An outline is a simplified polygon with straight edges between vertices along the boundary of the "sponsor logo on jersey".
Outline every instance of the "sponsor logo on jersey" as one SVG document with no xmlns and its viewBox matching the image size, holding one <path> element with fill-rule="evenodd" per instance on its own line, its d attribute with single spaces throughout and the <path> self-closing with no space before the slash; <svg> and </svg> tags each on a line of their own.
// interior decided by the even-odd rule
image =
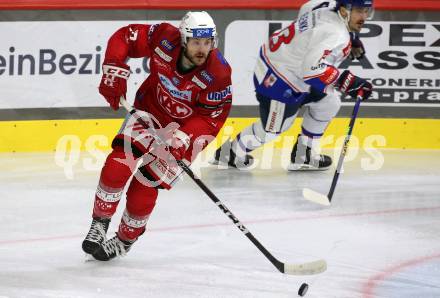
<svg viewBox="0 0 440 298">
<path fill-rule="evenodd" d="M 173 77 L 172 80 L 175 86 L 176 84 L 176 86 L 180 85 L 181 82 L 179 78 L 175 77 Z"/>
<path fill-rule="evenodd" d="M 343 50 L 343 53 L 344 57 L 347 57 L 350 53 L 352 45 L 350 40 L 348 44 Z"/>
<path fill-rule="evenodd" d="M 157 89 L 157 98 L 159 103 L 164 110 L 170 115 L 175 118 L 181 119 L 189 117 L 194 111 L 187 105 L 182 102 L 177 100 L 172 96 L 164 89 L 163 90 L 162 85 L 158 84 Z"/>
<path fill-rule="evenodd" d="M 327 65 L 327 66 L 324 72 L 314 77 L 320 78 L 319 79 L 320 81 L 326 85 L 332 84 L 338 77 L 339 76 L 339 72 L 337 68 L 336 68 L 331 65 Z"/>
<path fill-rule="evenodd" d="M 174 85 L 172 80 L 171 80 L 167 77 L 159 73 L 158 75 L 161 83 L 173 97 L 179 99 L 190 102 L 191 100 L 192 91 L 186 90 L 180 90 Z"/>
<path fill-rule="evenodd" d="M 290 98 L 293 94 L 292 90 L 290 89 L 286 89 L 283 94 L 283 97 L 286 98 Z"/>
<path fill-rule="evenodd" d="M 159 68 L 165 69 L 167 71 L 172 71 L 171 68 L 171 66 L 167 63 L 166 63 L 160 58 L 154 55 L 152 59 L 154 64 Z"/>
<path fill-rule="evenodd" d="M 200 74 L 208 83 L 212 83 L 213 79 L 211 75 L 205 70 L 204 70 L 200 72 Z"/>
<path fill-rule="evenodd" d="M 232 86 L 230 85 L 223 90 L 218 92 L 209 92 L 207 96 L 207 100 L 210 101 L 215 101 L 213 102 L 221 101 L 227 97 L 232 94 Z"/>
<path fill-rule="evenodd" d="M 325 67 L 328 65 L 324 63 L 320 63 L 316 66 L 312 66 L 311 69 L 313 71 L 325 68 Z"/>
<path fill-rule="evenodd" d="M 269 88 L 273 86 L 277 80 L 277 78 L 272 72 L 271 74 L 267 76 L 263 83 L 266 88 Z"/>
<path fill-rule="evenodd" d="M 308 23 L 309 14 L 307 13 L 302 15 L 301 16 L 299 20 L 298 19 L 298 24 L 299 32 L 303 32 L 307 30 L 309 26 Z"/>
<path fill-rule="evenodd" d="M 198 77 L 194 76 L 193 75 L 192 82 L 193 82 L 201 88 L 204 89 L 208 88 L 207 87 L 207 85 L 202 82 Z"/>
<path fill-rule="evenodd" d="M 159 43 L 163 46 L 169 51 L 172 51 L 174 49 L 174 45 L 168 40 L 166 39 L 164 39 Z"/>
<path fill-rule="evenodd" d="M 157 46 L 154 50 L 161 58 L 167 62 L 170 62 L 172 59 L 172 57 L 166 54 L 158 47 Z"/>
<path fill-rule="evenodd" d="M 155 25 L 151 25 L 148 32 L 148 40 L 154 32 L 158 26 L 160 24 L 153 24 Z"/>
<path fill-rule="evenodd" d="M 323 82 L 327 85 L 331 84 L 332 83 L 336 80 L 339 75 L 339 71 L 335 68 L 331 67 L 332 68 L 328 67 L 331 69 L 326 71 L 327 77 L 327 79 Z"/>
</svg>

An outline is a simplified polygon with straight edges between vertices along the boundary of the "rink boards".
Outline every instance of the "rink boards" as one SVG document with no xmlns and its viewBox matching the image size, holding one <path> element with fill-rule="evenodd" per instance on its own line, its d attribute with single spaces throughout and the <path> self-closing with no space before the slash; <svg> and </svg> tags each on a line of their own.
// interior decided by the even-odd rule
<svg viewBox="0 0 440 298">
<path fill-rule="evenodd" d="M 82 119 L 80 120 L 43 120 L 21 121 L 0 121 L 0 152 L 36 152 L 54 151 L 61 147 L 66 148 L 66 146 L 72 150 L 84 150 L 88 151 L 109 149 L 112 139 L 122 123 L 122 119 Z M 359 118 L 356 122 L 351 142 L 351 146 L 367 148 L 428 149 L 440 149 L 440 119 L 396 119 L 374 118 Z M 349 118 L 335 118 L 329 126 L 323 138 L 321 143 L 324 148 L 340 147 L 348 126 Z M 233 136 L 256 120 L 256 118 L 229 118 L 217 138 L 217 142 L 222 142 L 229 137 Z M 272 144 L 277 148 L 290 147 L 300 130 L 301 118 L 298 118 L 290 129 Z"/>
<path fill-rule="evenodd" d="M 123 113 L 113 114 L 97 91 L 101 75 L 101 67 L 107 39 L 116 29 L 129 23 L 161 22 L 166 21 L 177 25 L 184 11 L 157 10 L 83 10 L 25 11 L 0 10 L 1 30 L 4 42 L 0 48 L 0 73 L 2 84 L 0 105 L 0 152 L 13 152 L 54 151 L 63 146 L 80 150 L 109 149 L 111 141 L 122 123 Z M 340 67 L 344 69 L 348 68 L 360 76 L 370 79 L 375 91 L 369 102 L 362 103 L 350 146 L 407 149 L 440 149 L 440 80 L 437 75 L 440 68 L 439 39 L 440 25 L 437 12 L 417 4 L 420 10 L 408 11 L 377 9 L 374 20 L 366 23 L 362 39 L 367 48 L 367 58 L 362 61 L 345 61 Z M 221 141 L 238 132 L 254 121 L 259 114 L 251 78 L 259 46 L 270 34 L 286 25 L 297 16 L 296 4 L 289 4 L 288 9 L 267 9 L 225 10 L 214 9 L 210 12 L 216 21 L 219 37 L 219 47 L 233 68 L 234 95 L 233 108 L 224 133 L 220 133 L 217 140 Z M 342 107 L 337 117 L 331 123 L 322 141 L 323 148 L 339 147 L 347 128 L 353 102 L 350 98 L 342 98 Z M 132 68 L 127 97 L 133 99 L 138 83 L 142 81 L 149 71 L 146 59 L 128 61 Z M 300 130 L 301 119 L 297 119 L 293 127 L 272 145 L 278 148 L 290 147 Z M 63 36 L 63 42 L 59 42 L 58 36 Z M 391 5 L 388 0 L 382 4 Z"/>
</svg>

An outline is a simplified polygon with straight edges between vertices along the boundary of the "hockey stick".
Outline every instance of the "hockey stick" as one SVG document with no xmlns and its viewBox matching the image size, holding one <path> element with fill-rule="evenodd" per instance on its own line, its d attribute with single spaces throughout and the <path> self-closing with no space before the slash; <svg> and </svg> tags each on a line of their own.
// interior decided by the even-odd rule
<svg viewBox="0 0 440 298">
<path fill-rule="evenodd" d="M 182 169 L 205 193 L 231 220 L 244 235 L 254 244 L 275 267 L 282 273 L 294 275 L 308 275 L 317 274 L 323 272 L 328 268 L 325 260 L 319 260 L 310 262 L 295 264 L 290 264 L 282 263 L 271 254 L 253 235 L 223 203 L 217 197 L 193 172 L 183 161 L 178 160 L 177 163 Z M 120 102 L 131 115 L 136 114 L 136 109 L 131 106 L 122 96 Z M 150 127 L 142 118 L 136 115 L 137 121 L 147 128 Z M 157 136 L 156 140 L 163 144 L 167 144 L 156 135 Z M 153 132 L 154 128 L 152 128 Z"/>
<path fill-rule="evenodd" d="M 349 125 L 347 134 L 345 138 L 343 146 L 338 162 L 337 168 L 335 171 L 329 192 L 327 196 L 323 194 L 319 193 L 308 188 L 303 188 L 303 197 L 308 200 L 322 205 L 329 206 L 331 202 L 342 167 L 343 163 L 345 157 L 352 132 L 361 102 L 363 98 L 363 92 L 364 91 L 360 90 L 357 96 L 357 100 L 354 107 Z"/>
</svg>

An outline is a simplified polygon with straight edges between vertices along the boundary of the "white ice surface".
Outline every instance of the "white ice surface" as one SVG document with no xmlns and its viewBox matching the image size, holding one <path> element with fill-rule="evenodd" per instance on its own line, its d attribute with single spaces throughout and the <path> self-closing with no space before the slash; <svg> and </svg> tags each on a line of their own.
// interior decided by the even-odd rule
<svg viewBox="0 0 440 298">
<path fill-rule="evenodd" d="M 369 297 L 429 298 L 440 297 L 440 151 L 385 151 L 385 165 L 378 171 L 361 171 L 359 158 L 346 164 L 337 186 L 331 207 L 318 206 L 303 199 L 300 191 L 305 187 L 324 193 L 328 192 L 333 172 L 288 173 L 277 164 L 273 170 L 256 169 L 250 172 L 209 168 L 202 170 L 202 179 L 269 251 L 282 261 L 299 262 L 325 258 L 328 262 L 328 271 L 317 276 L 297 277 L 280 274 L 250 242 L 188 177 L 171 191 L 162 191 L 148 226 L 149 231 L 142 236 L 126 257 L 109 262 L 85 262 L 80 243 L 89 228 L 93 196 L 100 172 L 84 170 L 79 163 L 74 169 L 74 179 L 67 179 L 62 169 L 55 164 L 53 154 L 0 154 L 0 297 L 274 297 L 297 297 L 297 290 L 303 281 L 310 284 L 306 297 L 339 298 Z M 122 201 L 110 227 L 111 234 L 116 230 L 125 201 Z"/>
</svg>

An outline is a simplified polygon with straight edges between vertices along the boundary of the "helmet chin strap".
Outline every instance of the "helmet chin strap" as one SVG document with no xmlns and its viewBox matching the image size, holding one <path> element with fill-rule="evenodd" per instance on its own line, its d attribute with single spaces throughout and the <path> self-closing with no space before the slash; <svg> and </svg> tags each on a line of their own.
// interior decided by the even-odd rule
<svg viewBox="0 0 440 298">
<path fill-rule="evenodd" d="M 343 21 L 346 26 L 346 27 L 349 32 L 353 32 L 352 31 L 349 25 L 349 21 L 351 16 L 351 10 L 346 9 L 347 15 L 346 17 L 343 17 L 340 12 L 340 10 L 337 11 L 337 12 L 339 16 Z"/>
<path fill-rule="evenodd" d="M 183 53 L 182 53 L 183 55 L 192 65 L 189 65 L 188 68 L 186 68 L 183 62 L 183 56 L 182 58 L 180 63 L 182 68 L 190 69 L 194 67 L 196 65 L 192 59 L 187 55 L 186 46 L 183 46 Z"/>
<path fill-rule="evenodd" d="M 187 49 L 185 46 L 183 50 L 183 55 L 194 65 L 195 65 L 194 61 L 187 55 Z"/>
</svg>

